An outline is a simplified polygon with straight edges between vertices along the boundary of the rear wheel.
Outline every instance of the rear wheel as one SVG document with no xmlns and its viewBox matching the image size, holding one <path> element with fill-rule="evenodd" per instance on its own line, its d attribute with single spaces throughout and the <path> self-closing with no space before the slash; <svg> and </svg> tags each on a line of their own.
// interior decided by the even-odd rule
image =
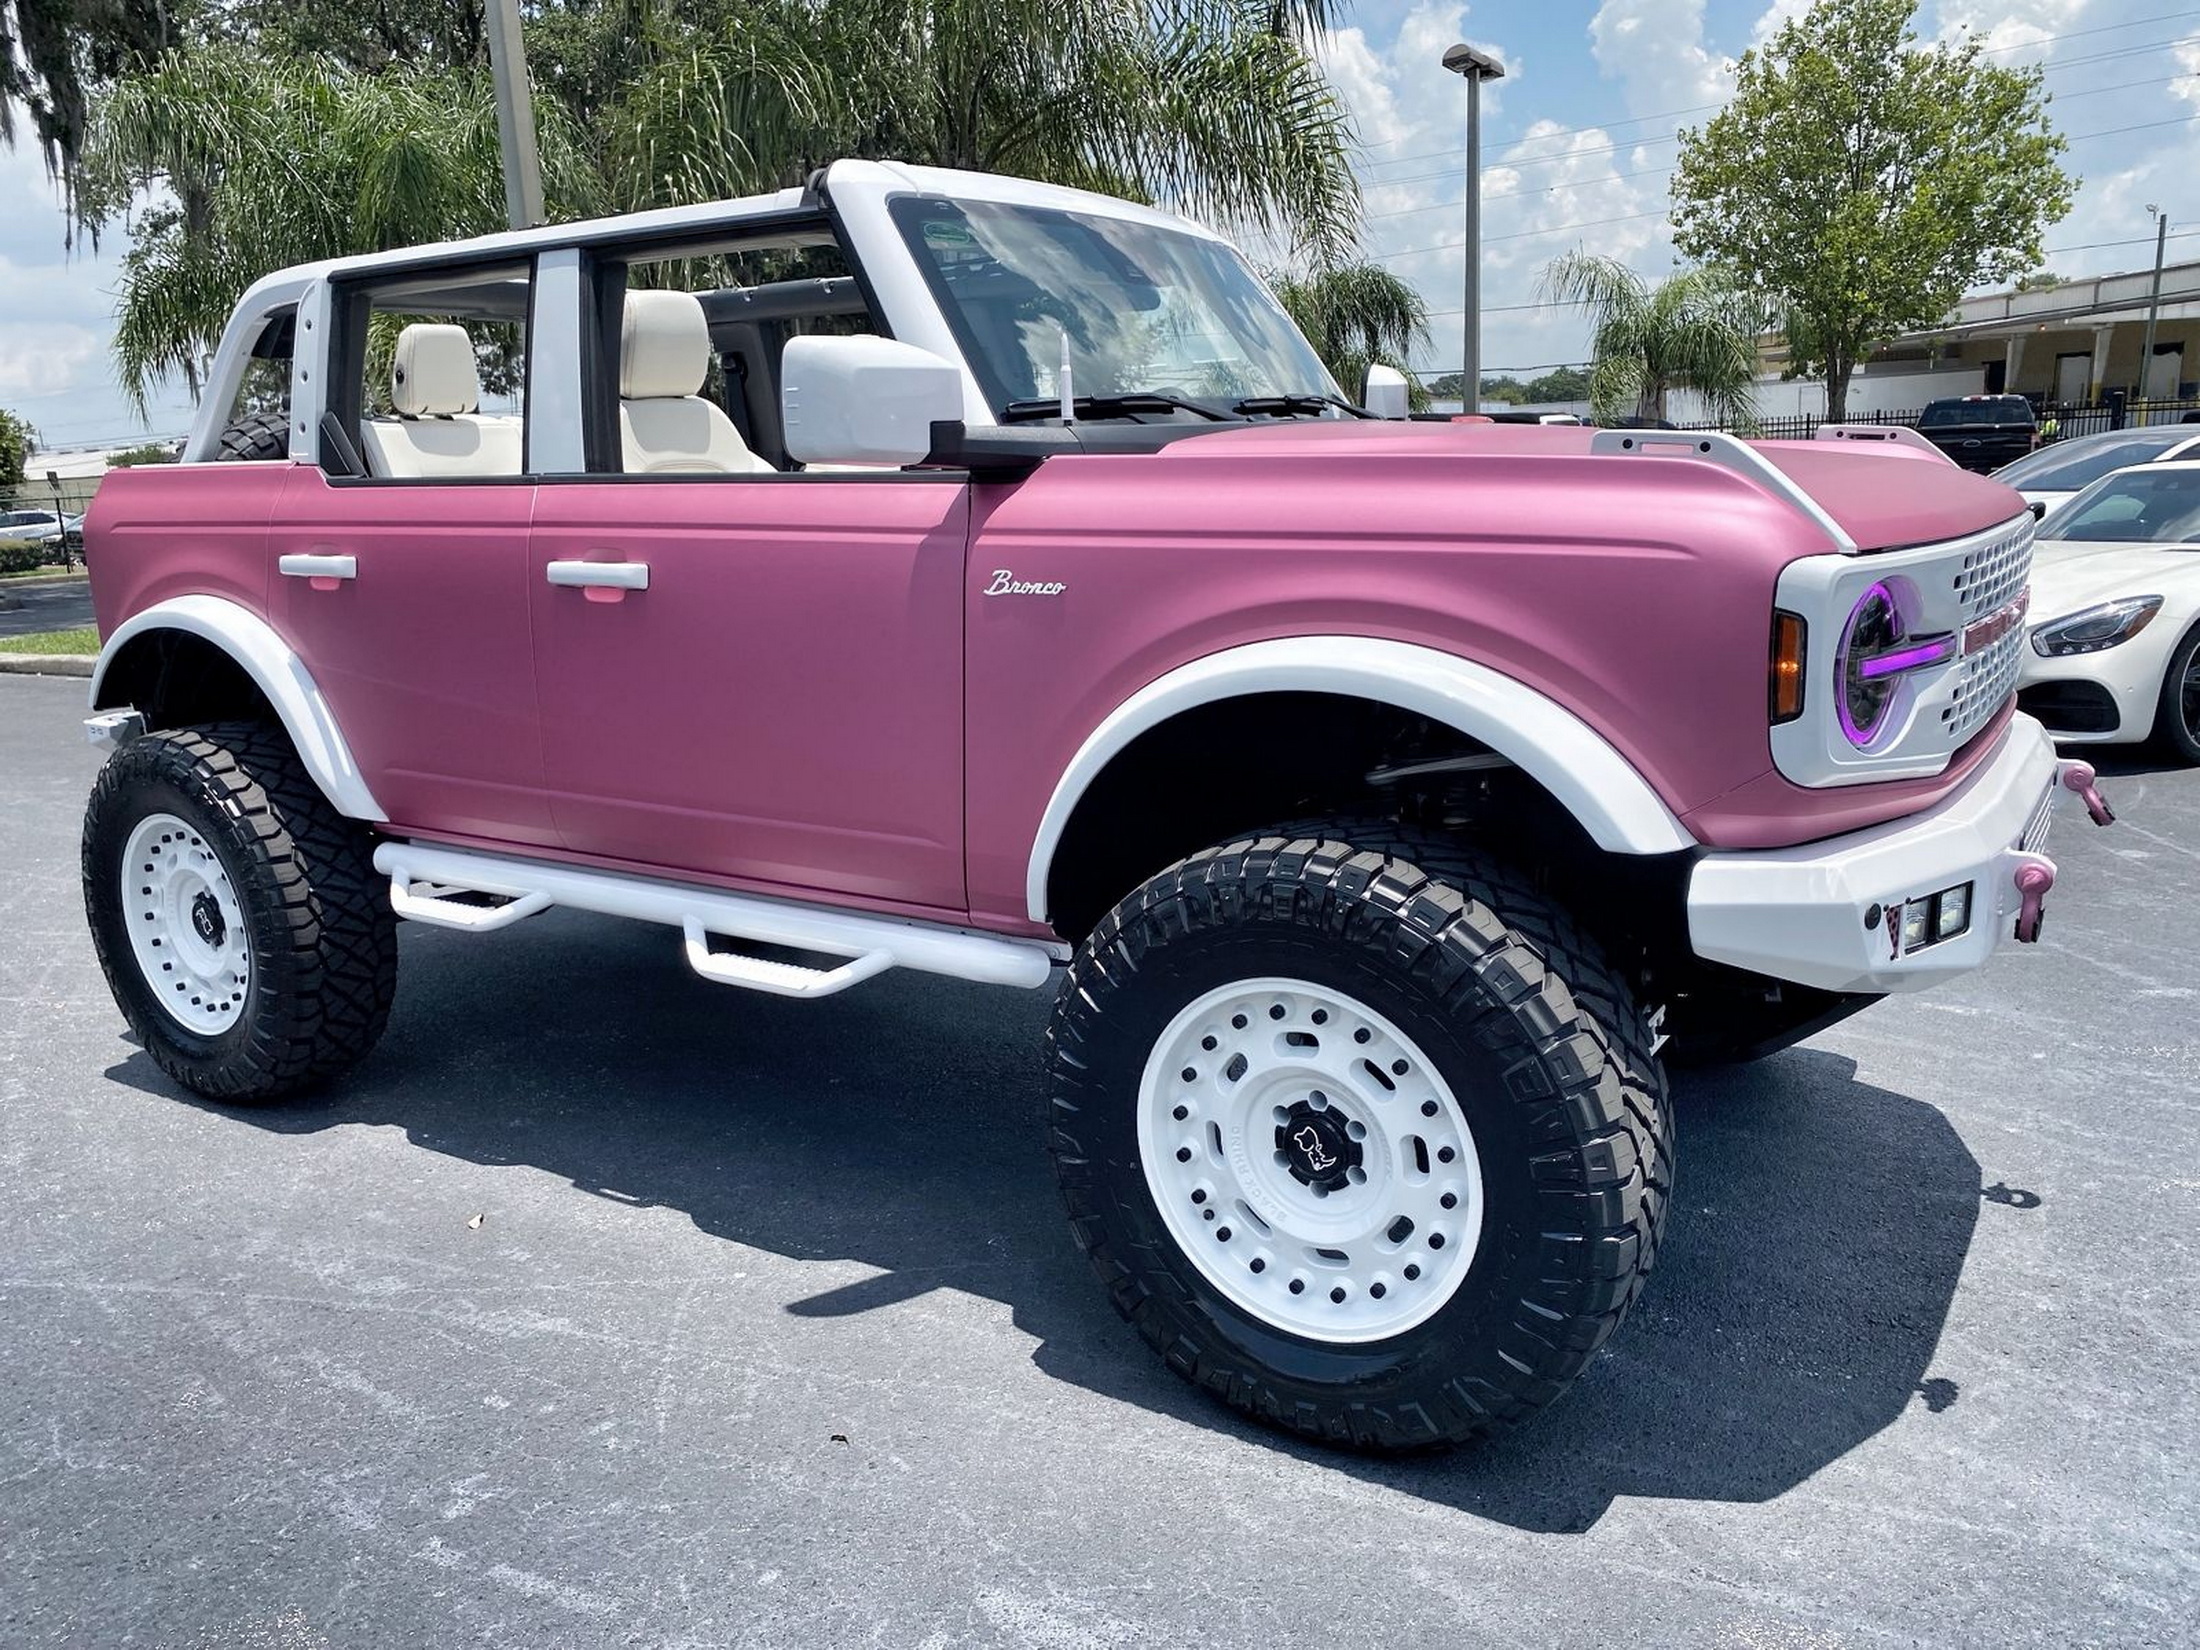
<svg viewBox="0 0 2200 1650">
<path fill-rule="evenodd" d="M 255 723 L 229 723 L 145 735 L 115 752 L 95 784 L 85 817 L 83 876 L 87 914 L 98 954 L 117 1003 L 151 1058 L 175 1081 L 210 1098 L 241 1103 L 272 1101 L 302 1092 L 347 1069 L 371 1049 L 385 1026 L 395 989 L 395 919 L 371 865 L 371 844 L 362 826 L 337 814 L 303 769 L 280 730 Z"/>
<path fill-rule="evenodd" d="M 1301 1433 L 1370 1448 L 1398 1449 L 1469 1440 L 1521 1420 L 1559 1394 L 1611 1334 L 1640 1290 L 1656 1252 L 1672 1176 L 1663 1078 L 1628 991 L 1562 914 L 1488 864 L 1464 855 L 1442 879 L 1386 847 L 1281 835 L 1238 841 L 1190 857 L 1125 900 L 1081 947 L 1051 1026 L 1054 1158 L 1075 1233 L 1124 1314 L 1179 1373 L 1253 1416 Z"/>
<path fill-rule="evenodd" d="M 2156 730 L 2158 743 L 2169 755 L 2187 764 L 2200 765 L 2200 626 L 2195 626 L 2174 649 L 2165 675 L 2157 711 Z"/>
</svg>

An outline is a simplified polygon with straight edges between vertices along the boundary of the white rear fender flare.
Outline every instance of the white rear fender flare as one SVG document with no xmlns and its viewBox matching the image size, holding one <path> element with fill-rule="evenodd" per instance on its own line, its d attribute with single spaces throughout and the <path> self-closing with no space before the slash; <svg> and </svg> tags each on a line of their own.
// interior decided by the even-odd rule
<svg viewBox="0 0 2200 1650">
<path fill-rule="evenodd" d="M 104 643 L 91 680 L 89 702 L 93 711 L 116 708 L 103 697 L 109 668 L 133 640 L 153 632 L 172 631 L 199 637 L 217 647 L 247 673 L 275 710 L 307 770 L 336 809 L 351 818 L 380 823 L 388 817 L 373 796 L 322 693 L 293 650 L 266 621 L 235 602 L 212 596 L 190 595 L 161 602 L 127 619 Z"/>
<path fill-rule="evenodd" d="M 1140 736 L 1183 712 L 1222 700 L 1269 693 L 1316 693 L 1366 699 L 1427 717 L 1471 737 L 1514 763 L 1551 793 L 1601 849 L 1631 855 L 1660 855 L 1694 847 L 1695 841 L 1640 773 L 1589 724 L 1547 696 L 1488 667 L 1416 644 L 1369 638 L 1324 636 L 1280 639 L 1241 646 L 1188 663 L 1147 685 L 1118 707 L 1087 737 L 1057 784 L 1043 815 L 1027 867 L 1027 910 L 1033 922 L 1048 922 L 1048 890 L 1055 854 L 1080 801 L 1099 774 Z"/>
</svg>

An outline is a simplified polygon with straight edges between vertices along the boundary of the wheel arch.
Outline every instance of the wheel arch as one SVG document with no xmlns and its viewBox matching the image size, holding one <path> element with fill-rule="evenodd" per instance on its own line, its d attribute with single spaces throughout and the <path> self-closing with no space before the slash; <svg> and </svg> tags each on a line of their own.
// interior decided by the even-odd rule
<svg viewBox="0 0 2200 1650">
<path fill-rule="evenodd" d="M 1213 707 L 1307 696 L 1356 702 L 1428 720 L 1503 758 L 1538 786 L 1600 850 L 1629 857 L 1671 854 L 1695 847 L 1694 840 L 1644 777 L 1595 729 L 1549 696 L 1486 666 L 1416 644 L 1370 638 L 1320 636 L 1251 643 L 1188 663 L 1153 681 L 1119 705 L 1088 735 L 1055 785 L 1035 836 L 1027 865 L 1026 900 L 1030 920 L 1047 924 L 1054 912 L 1061 848 L 1083 812 L 1151 737 Z"/>
<path fill-rule="evenodd" d="M 379 823 L 388 817 L 374 797 L 323 694 L 295 652 L 264 619 L 236 603 L 214 596 L 190 595 L 161 602 L 129 618 L 107 638 L 94 669 L 89 691 L 89 707 L 96 711 L 132 706 L 146 713 L 149 724 L 180 719 L 164 712 L 180 709 L 183 720 L 244 714 L 238 699 L 248 691 L 284 729 L 303 766 L 334 808 L 350 818 Z"/>
</svg>

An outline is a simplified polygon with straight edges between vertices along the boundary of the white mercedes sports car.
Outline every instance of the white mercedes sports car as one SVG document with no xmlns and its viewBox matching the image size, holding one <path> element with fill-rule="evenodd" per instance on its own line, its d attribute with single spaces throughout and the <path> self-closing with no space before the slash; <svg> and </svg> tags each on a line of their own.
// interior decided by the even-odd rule
<svg viewBox="0 0 2200 1650">
<path fill-rule="evenodd" d="M 2059 741 L 2110 743 L 2153 739 L 2167 755 L 2200 765 L 2200 462 L 2147 463 L 2107 475 L 2047 516 L 2040 526 L 2031 584 L 2029 643 L 2020 677 L 2020 706 L 2043 722 Z"/>
<path fill-rule="evenodd" d="M 1993 478 L 2017 490 L 2038 515 L 2062 505 L 2094 481 L 2114 471 L 2138 464 L 2200 458 L 2200 424 L 2174 424 L 2125 429 L 2067 438 L 2045 445 L 1994 472 Z"/>
</svg>

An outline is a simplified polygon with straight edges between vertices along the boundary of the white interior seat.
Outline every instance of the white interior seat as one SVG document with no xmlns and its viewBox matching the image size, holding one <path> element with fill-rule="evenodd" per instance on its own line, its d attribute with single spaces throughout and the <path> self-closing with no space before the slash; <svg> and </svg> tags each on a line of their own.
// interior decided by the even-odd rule
<svg viewBox="0 0 2200 1650">
<path fill-rule="evenodd" d="M 373 475 L 396 478 L 519 475 L 522 467 L 522 421 L 518 417 L 479 415 L 480 388 L 472 340 L 461 325 L 446 323 L 413 323 L 401 330 L 392 361 L 391 402 L 397 416 L 365 420 L 361 427 L 364 453 Z"/>
<path fill-rule="evenodd" d="M 673 290 L 634 290 L 626 294 L 620 349 L 620 416 L 624 472 L 718 474 L 769 472 L 772 467 L 749 449 L 725 411 L 699 394 L 706 379 L 711 353 L 707 321 L 699 300 L 691 293 Z"/>
</svg>

